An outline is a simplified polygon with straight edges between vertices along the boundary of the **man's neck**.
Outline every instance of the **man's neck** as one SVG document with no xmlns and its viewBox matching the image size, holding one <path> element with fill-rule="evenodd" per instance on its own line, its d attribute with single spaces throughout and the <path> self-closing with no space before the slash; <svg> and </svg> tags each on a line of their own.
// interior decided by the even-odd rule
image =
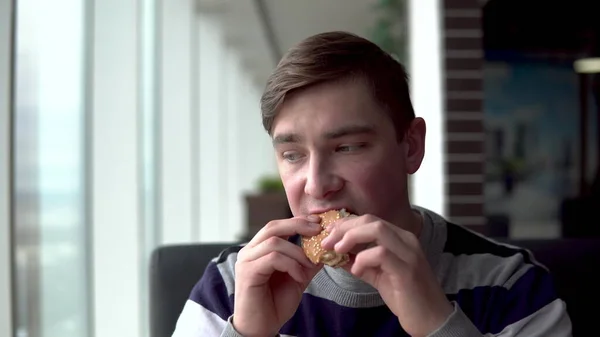
<svg viewBox="0 0 600 337">
<path fill-rule="evenodd" d="M 421 233 L 423 225 L 423 218 L 421 214 L 408 205 L 408 207 L 403 207 L 401 211 L 397 215 L 396 219 L 393 223 L 401 228 L 410 232 L 419 237 Z"/>
</svg>

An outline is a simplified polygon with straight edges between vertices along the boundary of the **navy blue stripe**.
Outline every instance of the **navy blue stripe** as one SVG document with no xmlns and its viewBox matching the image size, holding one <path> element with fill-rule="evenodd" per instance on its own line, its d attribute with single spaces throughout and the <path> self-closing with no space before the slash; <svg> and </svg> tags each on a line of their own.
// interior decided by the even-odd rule
<svg viewBox="0 0 600 337">
<path fill-rule="evenodd" d="M 502 331 L 505 327 L 531 315 L 553 301 L 557 298 L 552 278 L 542 267 L 533 266 L 509 289 L 499 286 L 485 286 L 461 290 L 456 294 L 447 295 L 450 301 L 456 301 L 464 312 L 479 330 L 482 334 L 489 333 L 496 334 Z"/>
<path fill-rule="evenodd" d="M 189 299 L 196 302 L 217 315 L 224 320 L 226 320 L 233 314 L 233 296 L 228 296 L 226 285 L 215 263 L 211 262 L 207 267 L 201 280 L 194 286 Z"/>
<path fill-rule="evenodd" d="M 447 294 L 449 301 L 456 301 L 466 315 L 481 332 L 497 334 L 506 327 L 536 312 L 557 298 L 551 276 L 542 267 L 532 267 L 509 289 L 499 286 L 485 286 L 461 290 L 456 294 Z M 407 336 L 394 315 L 386 306 L 371 308 L 350 308 L 337 305 L 335 302 L 305 293 L 298 309 L 292 318 L 283 326 L 281 333 L 308 337 L 331 336 Z M 225 320 L 233 314 L 233 296 L 228 296 L 225 284 L 215 264 L 211 263 L 207 268 L 203 277 L 193 290 L 190 299 L 196 302 Z"/>
<path fill-rule="evenodd" d="M 352 337 L 387 336 L 408 336 L 401 327 L 396 316 L 385 306 L 370 308 L 350 308 L 341 306 L 332 301 L 304 293 L 302 300 L 295 314 L 281 329 L 281 333 L 285 334 L 309 337 L 336 336 Z M 215 263 L 210 263 L 207 268 L 202 278 L 193 289 L 191 294 L 190 299 L 219 316 L 222 320 L 226 320 L 233 314 L 234 300 L 234 295 L 228 296 L 226 286 Z"/>
<path fill-rule="evenodd" d="M 523 249 L 512 248 L 497 244 L 479 236 L 456 224 L 448 223 L 447 228 L 447 238 L 444 249 L 445 252 L 455 255 L 491 254 L 501 257 L 509 257 L 518 254 L 522 254 L 525 263 L 532 264 L 532 260 L 530 254 L 527 250 Z"/>
<path fill-rule="evenodd" d="M 295 314 L 282 328 L 280 332 L 284 334 L 307 337 L 337 336 L 342 337 L 371 337 L 392 336 L 397 337 L 408 336 L 401 327 L 397 318 L 386 306 L 382 306 L 371 308 L 351 308 L 341 306 L 332 301 L 305 293 L 298 309 Z"/>
<path fill-rule="evenodd" d="M 295 244 L 299 246 L 301 246 L 301 235 L 297 234 L 288 238 L 288 241 Z"/>
</svg>

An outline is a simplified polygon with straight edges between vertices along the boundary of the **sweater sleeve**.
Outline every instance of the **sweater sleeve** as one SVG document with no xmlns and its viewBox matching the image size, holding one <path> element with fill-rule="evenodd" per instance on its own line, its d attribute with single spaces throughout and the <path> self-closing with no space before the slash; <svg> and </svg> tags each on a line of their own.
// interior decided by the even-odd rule
<svg viewBox="0 0 600 337">
<path fill-rule="evenodd" d="M 236 331 L 232 324 L 233 316 L 232 316 L 228 318 L 226 327 L 222 334 L 221 333 L 221 337 L 244 337 Z M 280 334 L 277 334 L 277 335 L 273 337 L 280 337 Z"/>
<path fill-rule="evenodd" d="M 427 337 L 480 337 L 483 335 L 481 333 L 463 312 L 456 302 L 452 302 L 454 309 L 453 313 L 449 316 L 445 323 L 437 330 L 432 333 Z"/>
<path fill-rule="evenodd" d="M 236 332 L 231 323 L 233 312 L 234 268 L 238 250 L 233 249 L 224 252 L 208 264 L 202 277 L 192 290 L 190 295 L 179 317 L 172 337 L 243 337 Z"/>
<path fill-rule="evenodd" d="M 486 310 L 473 318 L 475 322 L 466 315 L 457 303 L 453 301 L 454 311 L 443 325 L 428 337 L 471 337 L 490 336 L 513 337 L 540 336 L 550 336 L 563 337 L 572 336 L 572 325 L 564 302 L 556 295 L 551 275 L 543 267 L 535 265 L 529 268 L 525 272 L 517 274 L 503 286 L 499 286 L 487 290 L 488 302 L 485 306 Z"/>
</svg>

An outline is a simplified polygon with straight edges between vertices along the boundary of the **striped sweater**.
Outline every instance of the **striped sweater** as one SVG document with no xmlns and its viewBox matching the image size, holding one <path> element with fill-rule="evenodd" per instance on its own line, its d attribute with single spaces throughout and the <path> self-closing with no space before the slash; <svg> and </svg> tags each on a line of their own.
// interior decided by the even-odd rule
<svg viewBox="0 0 600 337">
<path fill-rule="evenodd" d="M 516 247 L 495 242 L 465 228 L 448 222 L 433 212 L 420 208 L 414 208 L 422 213 L 425 222 L 420 237 L 420 243 L 447 297 L 454 306 L 454 311 L 448 319 L 431 337 L 486 336 L 571 336 L 571 322 L 564 302 L 557 297 L 551 277 L 546 268 L 535 261 L 530 252 Z M 294 315 L 280 330 L 281 336 L 319 337 L 324 336 L 362 337 L 371 336 L 406 336 L 397 319 L 387 307 L 375 289 L 343 270 L 330 268 L 326 266 L 315 277 L 305 291 L 298 309 Z M 202 278 L 194 288 L 178 320 L 173 337 L 241 337 L 231 326 L 234 295 L 234 267 L 240 246 L 235 246 L 224 251 L 208 265 Z"/>
</svg>

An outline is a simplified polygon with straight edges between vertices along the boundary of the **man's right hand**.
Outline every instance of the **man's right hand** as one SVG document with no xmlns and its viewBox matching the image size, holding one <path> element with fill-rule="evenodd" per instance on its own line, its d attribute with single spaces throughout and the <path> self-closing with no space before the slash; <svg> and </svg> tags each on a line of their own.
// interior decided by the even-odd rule
<svg viewBox="0 0 600 337">
<path fill-rule="evenodd" d="M 259 231 L 249 243 L 240 250 L 235 267 L 235 297 L 233 323 L 235 330 L 245 337 L 271 337 L 276 336 L 281 327 L 293 316 L 300 302 L 304 290 L 322 266 L 315 266 L 305 255 L 301 247 L 286 240 L 291 236 L 298 234 L 308 236 L 314 236 L 320 232 L 319 217 L 311 216 L 307 218 L 296 217 L 289 219 L 271 221 Z"/>
</svg>

